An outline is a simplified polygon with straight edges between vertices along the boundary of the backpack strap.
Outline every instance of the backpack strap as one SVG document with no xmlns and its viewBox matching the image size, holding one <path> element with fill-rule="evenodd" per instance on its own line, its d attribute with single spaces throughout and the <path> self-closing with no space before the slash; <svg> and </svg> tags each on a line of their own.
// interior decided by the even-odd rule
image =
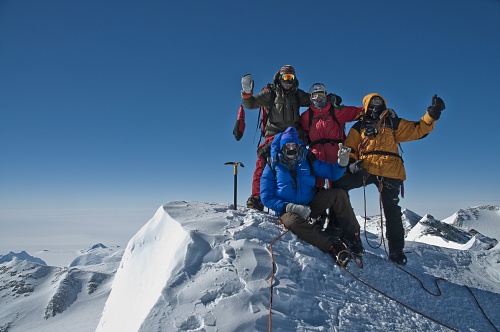
<svg viewBox="0 0 500 332">
<path fill-rule="evenodd" d="M 345 128 L 345 123 L 343 127 L 338 120 L 335 114 L 335 109 L 334 105 L 331 105 L 330 110 L 330 114 L 333 119 L 338 125 L 342 130 L 343 137 L 342 142 L 346 139 Z"/>
<path fill-rule="evenodd" d="M 342 132 L 342 140 L 330 139 L 326 139 L 324 138 L 310 143 L 310 147 L 316 144 L 325 144 L 329 143 L 333 145 L 339 143 L 343 143 L 346 138 L 345 129 L 345 124 L 343 127 L 340 123 L 337 118 L 335 114 L 335 108 L 332 104 L 329 110 L 330 115 L 332 118 L 337 124 L 341 130 Z M 309 131 L 311 127 L 314 115 L 313 109 L 309 108 Z"/>
<path fill-rule="evenodd" d="M 397 157 L 401 159 L 404 164 L 404 161 L 402 157 L 399 153 L 395 153 L 386 151 L 368 151 L 370 152 L 365 152 L 364 155 L 376 154 L 377 155 L 385 155 Z"/>
<path fill-rule="evenodd" d="M 257 129 L 260 125 L 261 129 L 261 132 L 259 140 L 257 146 L 261 146 L 260 145 L 262 139 L 265 135 L 265 130 L 267 122 L 269 117 L 270 111 L 274 106 L 274 102 L 276 98 L 276 92 L 273 84 L 268 83 L 262 90 L 266 90 L 266 89 L 270 90 L 270 103 L 271 107 L 269 109 L 265 107 L 261 107 L 260 110 L 258 117 L 257 124 Z"/>
</svg>

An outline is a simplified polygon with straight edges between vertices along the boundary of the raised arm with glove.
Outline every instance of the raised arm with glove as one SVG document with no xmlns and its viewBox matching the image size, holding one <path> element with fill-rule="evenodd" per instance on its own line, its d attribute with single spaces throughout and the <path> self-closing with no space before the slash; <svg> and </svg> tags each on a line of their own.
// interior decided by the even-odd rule
<svg viewBox="0 0 500 332">
<path fill-rule="evenodd" d="M 445 108 L 445 104 L 443 100 L 435 94 L 432 98 L 432 100 L 431 104 L 427 109 L 428 114 L 435 120 L 439 120 L 441 113 Z"/>
<path fill-rule="evenodd" d="M 252 94 L 253 92 L 254 82 L 252 78 L 251 74 L 247 74 L 243 76 L 241 80 L 242 88 L 242 93 L 247 94 Z"/>
</svg>

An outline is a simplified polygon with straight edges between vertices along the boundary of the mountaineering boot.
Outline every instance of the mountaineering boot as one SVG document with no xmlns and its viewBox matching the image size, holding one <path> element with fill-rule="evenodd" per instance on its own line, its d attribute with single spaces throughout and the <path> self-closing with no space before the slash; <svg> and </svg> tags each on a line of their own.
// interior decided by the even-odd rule
<svg viewBox="0 0 500 332">
<path fill-rule="evenodd" d="M 391 249 L 389 252 L 389 259 L 395 263 L 402 266 L 406 265 L 407 261 L 407 256 L 404 254 L 403 249 L 393 250 Z"/>
<path fill-rule="evenodd" d="M 259 196 L 250 196 L 247 201 L 247 208 L 251 209 L 255 209 L 261 211 L 265 210 L 264 209 L 264 206 L 262 202 L 261 201 Z"/>
<path fill-rule="evenodd" d="M 324 230 L 325 232 L 325 233 L 336 238 L 342 238 L 343 232 L 341 228 L 333 227 L 329 226 Z"/>
<path fill-rule="evenodd" d="M 349 254 L 348 249 L 343 242 L 339 239 L 334 239 L 334 241 L 329 253 L 332 255 L 337 264 L 343 267 L 347 266 L 347 262 L 348 263 L 350 259 L 350 255 Z"/>
<path fill-rule="evenodd" d="M 324 211 L 316 217 L 316 221 L 315 225 L 321 228 L 321 229 L 324 228 L 324 227 L 327 217 L 326 211 Z"/>
<path fill-rule="evenodd" d="M 364 254 L 364 250 L 359 233 L 357 233 L 351 236 L 347 236 L 343 239 L 349 248 L 352 254 L 357 255 L 355 256 L 362 257 Z"/>
</svg>

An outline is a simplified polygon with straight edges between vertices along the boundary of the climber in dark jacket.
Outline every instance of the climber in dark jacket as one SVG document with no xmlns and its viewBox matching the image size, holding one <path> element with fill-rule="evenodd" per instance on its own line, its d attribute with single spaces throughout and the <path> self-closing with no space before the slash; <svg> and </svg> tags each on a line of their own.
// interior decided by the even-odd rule
<svg viewBox="0 0 500 332">
<path fill-rule="evenodd" d="M 252 192 L 247 201 L 247 207 L 257 209 L 262 211 L 264 207 L 261 201 L 260 194 L 260 179 L 265 166 L 269 151 L 268 147 L 275 135 L 284 131 L 291 126 L 295 127 L 299 132 L 302 137 L 302 130 L 300 127 L 300 107 L 309 106 L 309 94 L 298 88 L 299 82 L 296 76 L 295 69 L 290 65 L 284 65 L 274 76 L 273 84 L 269 85 L 268 88 L 253 96 L 253 89 L 254 83 L 251 74 L 244 75 L 242 79 L 242 105 L 248 109 L 257 109 L 262 107 L 266 108 L 267 112 L 264 125 L 264 142 L 257 147 L 257 160 L 252 182 Z"/>
</svg>

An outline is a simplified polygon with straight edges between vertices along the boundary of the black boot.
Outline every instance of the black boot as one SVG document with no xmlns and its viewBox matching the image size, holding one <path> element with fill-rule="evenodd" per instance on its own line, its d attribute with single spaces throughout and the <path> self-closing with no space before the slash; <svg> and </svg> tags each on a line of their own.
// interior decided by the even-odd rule
<svg viewBox="0 0 500 332">
<path fill-rule="evenodd" d="M 261 211 L 265 210 L 264 209 L 264 206 L 259 196 L 250 196 L 247 201 L 247 208 L 254 209 Z"/>
<path fill-rule="evenodd" d="M 389 259 L 395 263 L 399 265 L 403 266 L 407 264 L 407 256 L 404 254 L 403 249 L 399 249 L 395 250 L 394 249 L 390 249 L 389 254 Z"/>
<path fill-rule="evenodd" d="M 330 253 L 333 257 L 338 265 L 345 267 L 349 261 L 350 260 L 350 256 L 348 250 L 348 249 L 343 242 L 338 239 L 334 239 L 332 246 L 330 249 Z"/>
<path fill-rule="evenodd" d="M 344 237 L 344 241 L 348 246 L 352 254 L 357 255 L 355 256 L 362 257 L 364 254 L 364 250 L 361 239 L 359 233 L 356 233 L 356 234 Z"/>
</svg>

